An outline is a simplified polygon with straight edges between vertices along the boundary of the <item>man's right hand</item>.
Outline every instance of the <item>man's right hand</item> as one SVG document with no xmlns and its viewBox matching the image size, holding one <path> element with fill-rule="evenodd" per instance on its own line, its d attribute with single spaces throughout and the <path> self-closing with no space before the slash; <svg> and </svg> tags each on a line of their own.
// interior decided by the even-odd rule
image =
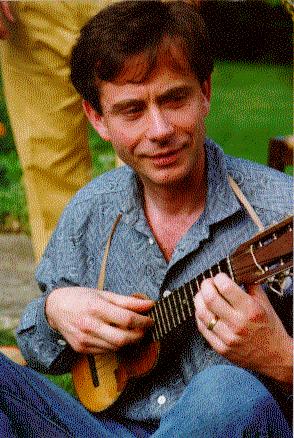
<svg viewBox="0 0 294 438">
<path fill-rule="evenodd" d="M 47 298 L 45 309 L 46 316 L 50 326 L 61 334 L 72 347 L 75 351 L 86 354 L 96 354 L 104 352 L 108 350 L 117 350 L 125 345 L 139 341 L 143 337 L 146 330 L 153 325 L 152 319 L 141 314 L 149 311 L 154 304 L 152 300 L 138 298 L 130 296 L 125 296 L 106 291 L 100 291 L 95 289 L 80 287 L 57 288 L 51 292 Z"/>
<path fill-rule="evenodd" d="M 0 4 L 0 13 L 1 11 L 0 20 L 0 39 L 7 39 L 9 36 L 9 32 L 6 26 L 4 16 L 9 22 L 13 23 L 14 22 L 14 18 L 12 14 L 10 9 L 9 2 L 7 1 L 1 1 Z"/>
</svg>

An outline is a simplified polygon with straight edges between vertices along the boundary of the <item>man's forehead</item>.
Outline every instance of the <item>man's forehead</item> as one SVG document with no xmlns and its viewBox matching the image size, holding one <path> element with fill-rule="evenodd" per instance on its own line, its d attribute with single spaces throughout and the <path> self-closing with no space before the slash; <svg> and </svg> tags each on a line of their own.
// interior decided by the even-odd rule
<svg viewBox="0 0 294 438">
<path fill-rule="evenodd" d="M 193 74 L 187 56 L 186 51 L 181 41 L 179 40 L 174 41 L 170 39 L 164 39 L 156 51 L 148 51 L 130 56 L 124 62 L 122 67 L 113 82 L 119 84 L 148 82 L 159 70 L 167 70 L 176 72 L 184 75 Z"/>
</svg>

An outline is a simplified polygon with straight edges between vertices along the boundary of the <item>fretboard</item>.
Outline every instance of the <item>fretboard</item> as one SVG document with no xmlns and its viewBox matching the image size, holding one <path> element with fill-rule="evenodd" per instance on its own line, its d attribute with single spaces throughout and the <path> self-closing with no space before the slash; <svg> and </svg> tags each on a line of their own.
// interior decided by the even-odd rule
<svg viewBox="0 0 294 438">
<path fill-rule="evenodd" d="M 154 321 L 154 325 L 151 330 L 153 340 L 160 340 L 185 322 L 190 319 L 195 318 L 195 314 L 194 297 L 199 290 L 201 283 L 204 279 L 211 278 L 221 272 L 228 274 L 233 279 L 234 279 L 229 256 L 212 267 L 191 280 L 179 288 L 171 291 L 169 295 L 157 301 L 148 314 Z"/>
</svg>

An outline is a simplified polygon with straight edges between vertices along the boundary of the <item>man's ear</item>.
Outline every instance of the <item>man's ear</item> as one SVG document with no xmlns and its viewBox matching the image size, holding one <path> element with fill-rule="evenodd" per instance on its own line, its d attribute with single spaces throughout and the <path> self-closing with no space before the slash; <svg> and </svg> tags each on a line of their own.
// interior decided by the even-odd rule
<svg viewBox="0 0 294 438">
<path fill-rule="evenodd" d="M 209 75 L 209 77 L 202 83 L 201 88 L 204 99 L 204 105 L 206 112 L 206 114 L 207 116 L 210 110 L 211 92 L 211 75 Z"/>
<path fill-rule="evenodd" d="M 110 141 L 110 139 L 107 127 L 105 124 L 105 121 L 103 115 L 98 114 L 93 108 L 89 102 L 85 100 L 84 99 L 82 103 L 84 111 L 89 121 L 93 127 L 105 141 Z"/>
</svg>

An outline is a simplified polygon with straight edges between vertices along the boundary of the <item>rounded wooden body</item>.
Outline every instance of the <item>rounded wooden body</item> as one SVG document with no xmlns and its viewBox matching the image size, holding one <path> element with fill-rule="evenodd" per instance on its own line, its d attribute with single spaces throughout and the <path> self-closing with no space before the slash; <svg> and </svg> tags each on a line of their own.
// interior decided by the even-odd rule
<svg viewBox="0 0 294 438">
<path fill-rule="evenodd" d="M 74 366 L 72 370 L 72 376 L 75 389 L 78 396 L 82 404 L 89 410 L 93 412 L 99 412 L 105 410 L 115 402 L 125 388 L 129 380 L 133 378 L 138 378 L 150 372 L 152 368 L 156 365 L 159 353 L 159 343 L 154 341 L 148 342 L 144 339 L 141 343 L 135 344 L 124 349 L 118 354 L 111 352 L 104 354 L 92 355 L 92 366 L 88 355 L 82 355 L 80 360 Z M 95 369 L 96 376 L 93 379 L 93 365 Z"/>
</svg>

